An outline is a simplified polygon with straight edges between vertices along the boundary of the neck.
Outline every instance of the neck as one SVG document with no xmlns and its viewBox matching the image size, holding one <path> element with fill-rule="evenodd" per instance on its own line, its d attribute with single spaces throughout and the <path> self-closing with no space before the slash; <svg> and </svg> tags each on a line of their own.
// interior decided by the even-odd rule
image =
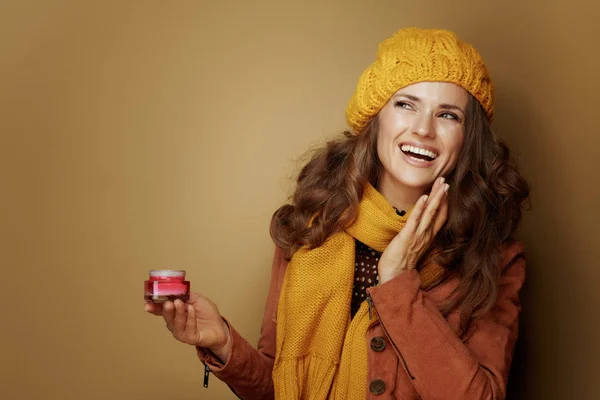
<svg viewBox="0 0 600 400">
<path fill-rule="evenodd" d="M 389 204 L 399 210 L 409 210 L 425 192 L 424 189 L 405 186 L 394 180 L 389 175 L 385 174 L 383 175 L 378 183 L 377 190 L 385 197 Z"/>
</svg>

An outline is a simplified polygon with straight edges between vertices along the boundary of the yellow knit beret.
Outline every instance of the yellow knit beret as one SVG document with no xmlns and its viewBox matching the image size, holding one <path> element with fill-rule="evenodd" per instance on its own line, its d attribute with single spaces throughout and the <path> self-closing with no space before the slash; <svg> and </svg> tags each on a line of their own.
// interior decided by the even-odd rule
<svg viewBox="0 0 600 400">
<path fill-rule="evenodd" d="M 494 117 L 494 86 L 488 70 L 480 54 L 470 45 L 462 41 L 452 32 L 445 30 L 410 28 L 404 28 L 379 44 L 376 60 L 363 72 L 359 79 L 356 90 L 349 103 L 346 112 L 346 120 L 356 134 L 360 133 L 365 127 L 370 118 L 377 114 L 388 101 L 399 89 L 418 82 L 450 82 L 461 86 L 477 99 L 485 111 L 490 122 Z"/>
</svg>

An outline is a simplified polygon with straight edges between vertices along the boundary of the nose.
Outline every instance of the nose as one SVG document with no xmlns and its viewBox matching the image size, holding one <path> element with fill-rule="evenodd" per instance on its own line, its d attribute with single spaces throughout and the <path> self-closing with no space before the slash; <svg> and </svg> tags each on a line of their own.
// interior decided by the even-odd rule
<svg viewBox="0 0 600 400">
<path fill-rule="evenodd" d="M 414 118 L 413 133 L 421 137 L 428 137 L 430 138 L 435 137 L 435 132 L 434 117 L 428 113 L 421 113 Z"/>
</svg>

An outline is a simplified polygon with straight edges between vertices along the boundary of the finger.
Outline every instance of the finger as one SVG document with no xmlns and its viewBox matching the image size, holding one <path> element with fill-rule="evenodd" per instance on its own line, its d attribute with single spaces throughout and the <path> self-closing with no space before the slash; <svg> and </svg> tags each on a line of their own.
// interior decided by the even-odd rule
<svg viewBox="0 0 600 400">
<path fill-rule="evenodd" d="M 173 334 L 177 337 L 183 337 L 185 330 L 187 318 L 187 314 L 185 305 L 180 299 L 174 301 L 175 310 L 174 325 L 174 329 Z"/>
<path fill-rule="evenodd" d="M 189 297 L 188 303 L 193 303 L 197 301 L 202 297 L 199 293 L 191 292 L 190 293 L 190 299 Z"/>
<path fill-rule="evenodd" d="M 426 208 L 424 211 L 417 229 L 417 232 L 423 232 L 431 227 L 433 221 L 438 211 L 443 199 L 445 198 L 449 185 L 447 184 L 443 184 L 438 187 L 435 193 L 431 195 Z"/>
<path fill-rule="evenodd" d="M 199 341 L 199 338 L 197 338 L 197 329 L 195 309 L 192 305 L 187 305 L 187 319 L 185 329 L 185 333 L 187 337 L 192 338 Z"/>
<path fill-rule="evenodd" d="M 153 302 L 148 301 L 144 304 L 144 308 L 146 312 L 159 316 L 162 315 L 162 304 L 153 303 Z"/>
<path fill-rule="evenodd" d="M 404 228 L 402 229 L 407 231 L 407 233 L 411 233 L 415 231 L 419 225 L 420 220 L 425 209 L 428 201 L 428 195 L 422 195 L 419 199 L 413 208 L 408 219 Z"/>
<path fill-rule="evenodd" d="M 449 185 L 447 184 L 440 184 L 436 191 L 430 195 L 429 200 L 427 206 L 424 211 L 420 221 L 419 227 L 417 228 L 417 232 L 423 232 L 431 228 L 434 220 L 440 209 L 441 204 L 446 197 L 447 189 L 448 191 Z"/>
<path fill-rule="evenodd" d="M 447 220 L 448 214 L 448 196 L 446 195 L 443 199 L 438 212 L 435 219 L 433 232 L 435 236 L 440 230 Z"/>
<path fill-rule="evenodd" d="M 173 332 L 174 327 L 174 323 L 175 309 L 174 305 L 172 302 L 168 301 L 163 304 L 163 317 L 169 331 Z"/>
<path fill-rule="evenodd" d="M 416 231 L 417 228 L 425 210 L 426 210 L 427 206 L 430 201 L 432 196 L 438 193 L 439 189 L 445 181 L 445 177 L 441 177 L 435 180 L 431 190 L 430 195 L 425 195 L 420 198 L 417 202 L 410 215 L 406 225 L 404 229 L 407 229 L 411 231 Z"/>
<path fill-rule="evenodd" d="M 433 196 L 441 186 L 441 185 L 445 183 L 445 179 L 444 177 L 440 177 L 436 179 L 430 191 L 430 196 Z"/>
<path fill-rule="evenodd" d="M 198 293 L 190 292 L 189 299 L 186 303 L 189 304 L 194 305 L 201 301 L 205 301 L 207 299 Z"/>
</svg>

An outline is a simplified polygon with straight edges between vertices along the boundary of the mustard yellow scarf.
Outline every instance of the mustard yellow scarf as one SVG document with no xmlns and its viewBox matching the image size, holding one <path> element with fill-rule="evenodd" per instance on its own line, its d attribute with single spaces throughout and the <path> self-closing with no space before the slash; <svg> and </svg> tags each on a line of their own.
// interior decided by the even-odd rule
<svg viewBox="0 0 600 400">
<path fill-rule="evenodd" d="M 275 365 L 273 371 L 275 398 L 284 400 L 305 399 L 315 400 L 328 399 L 364 399 L 367 392 L 367 346 L 365 336 L 370 325 L 377 320 L 376 313 L 369 319 L 368 306 L 365 301 L 351 321 L 350 313 L 355 257 L 355 238 L 381 253 L 405 224 L 409 213 L 401 218 L 382 195 L 372 185 L 367 185 L 361 202 L 357 221 L 347 230 L 333 235 L 320 247 L 309 251 L 305 249 L 297 251 L 288 265 L 282 286 L 278 310 Z M 430 263 L 420 271 L 424 288 L 443 274 L 443 267 Z"/>
</svg>

